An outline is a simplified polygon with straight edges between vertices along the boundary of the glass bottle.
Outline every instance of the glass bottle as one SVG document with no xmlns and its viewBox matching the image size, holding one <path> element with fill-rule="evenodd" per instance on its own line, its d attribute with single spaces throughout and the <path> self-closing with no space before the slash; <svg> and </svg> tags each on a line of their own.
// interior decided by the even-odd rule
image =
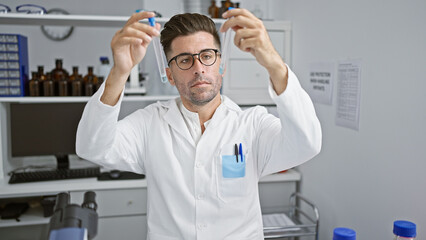
<svg viewBox="0 0 426 240">
<path fill-rule="evenodd" d="M 78 73 L 78 66 L 73 66 L 73 73 L 70 77 L 71 89 L 71 96 L 83 96 L 83 80 L 82 75 Z"/>
<path fill-rule="evenodd" d="M 78 79 L 79 75 L 78 70 L 78 66 L 73 66 L 72 69 L 72 73 L 69 78 L 70 81 L 75 81 L 73 80 Z"/>
<path fill-rule="evenodd" d="M 85 90 L 85 94 L 86 96 L 90 96 L 94 94 L 96 86 L 96 85 L 98 82 L 98 77 L 93 74 L 93 67 L 91 66 L 89 66 L 87 75 L 84 76 L 83 81 L 84 79 Z"/>
<path fill-rule="evenodd" d="M 208 9 L 208 14 L 209 14 L 211 18 L 218 18 L 219 16 L 219 9 L 216 5 L 216 0 L 212 0 L 211 3 L 211 4 Z"/>
<path fill-rule="evenodd" d="M 393 240 L 414 240 L 416 236 L 416 224 L 413 223 L 408 221 L 398 220 L 396 221 L 394 221 L 394 225 L 393 230 L 394 236 Z"/>
<path fill-rule="evenodd" d="M 46 75 L 46 79 L 47 80 L 43 81 L 43 95 L 46 96 L 54 96 L 55 94 L 55 86 L 51 76 L 51 73 L 47 73 Z"/>
<path fill-rule="evenodd" d="M 58 95 L 61 96 L 68 96 L 69 94 L 69 86 L 68 88 L 69 83 L 67 79 L 63 78 L 58 81 Z"/>
<path fill-rule="evenodd" d="M 104 81 L 104 77 L 100 76 L 98 78 L 98 83 L 96 85 L 96 90 L 98 90 Z"/>
<path fill-rule="evenodd" d="M 97 84 L 98 80 L 98 78 L 95 74 L 94 76 L 93 70 L 93 66 L 88 66 L 88 71 L 87 75 L 84 76 L 84 80 L 85 84 L 90 81 L 94 84 Z"/>
<path fill-rule="evenodd" d="M 222 18 L 222 14 L 228 9 L 224 6 L 226 5 L 226 1 L 221 1 L 221 5 L 218 12 L 218 17 L 221 18 Z"/>
<path fill-rule="evenodd" d="M 349 228 L 335 228 L 333 232 L 333 240 L 356 240 L 356 232 L 353 230 Z"/>
<path fill-rule="evenodd" d="M 55 63 L 56 67 L 51 71 L 52 79 L 54 81 L 59 81 L 63 79 L 63 78 L 68 79 L 69 77 L 69 76 L 68 72 L 64 69 L 63 68 L 63 63 L 62 59 L 56 59 Z"/>
<path fill-rule="evenodd" d="M 40 66 L 42 65 L 38 66 L 38 72 L 37 72 L 40 83 L 41 82 L 45 80 L 46 80 L 46 75 L 44 73 L 44 66 Z"/>
<path fill-rule="evenodd" d="M 38 72 L 32 72 L 32 78 L 29 82 L 29 95 L 32 96 L 39 96 L 41 95 L 40 90 L 40 82 L 38 76 Z"/>
</svg>

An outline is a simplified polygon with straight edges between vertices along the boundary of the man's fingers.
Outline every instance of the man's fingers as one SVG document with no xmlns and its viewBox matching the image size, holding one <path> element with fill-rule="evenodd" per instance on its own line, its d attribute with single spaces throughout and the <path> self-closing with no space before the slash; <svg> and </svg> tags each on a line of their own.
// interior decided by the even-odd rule
<svg viewBox="0 0 426 240">
<path fill-rule="evenodd" d="M 239 15 L 237 16 L 229 19 L 221 26 L 220 31 L 223 32 L 227 31 L 230 28 L 234 29 L 237 28 L 256 28 L 262 25 L 263 23 L 258 19 L 252 19 L 242 15 Z"/>
<path fill-rule="evenodd" d="M 251 38 L 249 39 L 242 39 L 239 43 L 238 48 L 246 52 L 250 52 L 256 48 L 258 40 Z"/>
<path fill-rule="evenodd" d="M 242 40 L 253 38 L 254 38 L 258 37 L 261 33 L 261 32 L 255 29 L 250 29 L 244 28 L 246 29 L 240 29 L 237 31 L 236 32 L 234 39 L 234 43 L 236 46 L 240 46 L 239 45 Z"/>
<path fill-rule="evenodd" d="M 140 12 L 132 14 L 130 18 L 128 20 L 124 26 L 125 27 L 141 20 L 152 17 L 155 17 L 155 13 L 153 12 L 143 11 L 145 12 Z"/>
<path fill-rule="evenodd" d="M 136 23 L 130 27 L 125 28 L 120 31 L 121 36 L 130 37 L 136 37 L 140 38 L 147 39 L 147 37 L 151 38 L 159 35 L 159 31 L 155 28 L 148 26 L 145 25 L 147 24 Z"/>
<path fill-rule="evenodd" d="M 249 18 L 258 18 L 251 13 L 251 12 L 246 9 L 240 8 L 235 8 L 230 10 L 229 10 L 223 13 L 222 16 L 224 18 L 229 18 L 241 15 L 241 16 L 245 16 Z"/>
</svg>

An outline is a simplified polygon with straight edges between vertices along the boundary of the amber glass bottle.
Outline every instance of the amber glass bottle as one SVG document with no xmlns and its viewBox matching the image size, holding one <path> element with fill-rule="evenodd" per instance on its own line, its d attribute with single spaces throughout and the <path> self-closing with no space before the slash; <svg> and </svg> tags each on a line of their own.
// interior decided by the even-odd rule
<svg viewBox="0 0 426 240">
<path fill-rule="evenodd" d="M 58 81 L 58 95 L 61 96 L 68 96 L 69 94 L 69 81 L 67 79 L 63 78 Z"/>
<path fill-rule="evenodd" d="M 104 81 L 104 77 L 100 76 L 98 77 L 98 81 L 96 85 L 96 92 L 98 90 Z"/>
<path fill-rule="evenodd" d="M 39 81 L 41 82 L 45 80 L 46 80 L 46 75 L 44 73 L 44 66 L 40 66 L 42 65 L 38 66 L 38 71 L 37 73 Z"/>
<path fill-rule="evenodd" d="M 70 78 L 68 72 L 64 69 L 63 68 L 63 63 L 62 59 L 56 59 L 55 64 L 56 67 L 51 71 L 52 79 L 54 81 L 59 81 L 65 78 L 66 79 Z"/>
<path fill-rule="evenodd" d="M 47 73 L 46 75 L 46 79 L 47 80 L 43 81 L 43 92 L 44 96 L 55 96 L 55 86 L 51 76 L 51 73 Z"/>
<path fill-rule="evenodd" d="M 70 77 L 71 91 L 71 96 L 83 96 L 83 85 L 84 87 L 82 75 L 78 73 L 78 66 L 73 66 L 73 73 Z"/>
<path fill-rule="evenodd" d="M 216 5 L 216 1 L 214 0 L 212 0 L 211 3 L 211 4 L 208 9 L 208 12 L 211 18 L 218 18 L 219 16 L 219 9 Z"/>
<path fill-rule="evenodd" d="M 222 14 L 228 10 L 230 8 L 228 7 L 233 7 L 234 6 L 232 2 L 229 0 L 225 0 L 227 1 L 221 1 L 221 8 L 220 6 L 218 15 L 221 19 L 222 18 Z"/>
<path fill-rule="evenodd" d="M 38 76 L 37 77 L 38 73 L 36 72 L 32 72 L 32 78 L 29 82 L 29 95 L 32 96 L 39 96 L 41 95 L 40 90 L 40 82 Z"/>
<path fill-rule="evenodd" d="M 98 82 L 98 77 L 93 74 L 93 67 L 91 66 L 89 66 L 87 75 L 84 76 L 83 81 L 84 79 L 85 90 L 85 94 L 86 96 L 90 96 L 93 95 L 96 90 L 96 86 Z"/>
</svg>

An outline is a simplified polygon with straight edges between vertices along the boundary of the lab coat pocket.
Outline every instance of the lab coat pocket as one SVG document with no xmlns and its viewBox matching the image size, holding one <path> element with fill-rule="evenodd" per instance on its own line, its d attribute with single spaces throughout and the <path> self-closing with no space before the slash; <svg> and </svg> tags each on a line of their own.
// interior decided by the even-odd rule
<svg viewBox="0 0 426 240">
<path fill-rule="evenodd" d="M 243 197 L 247 194 L 247 179 L 246 170 L 248 156 L 247 152 L 243 153 L 241 159 L 241 155 L 238 155 L 238 163 L 237 160 L 237 156 L 226 150 L 226 146 L 224 146 L 218 158 L 217 185 L 219 198 L 225 202 Z"/>
<path fill-rule="evenodd" d="M 222 158 L 222 177 L 225 178 L 240 178 L 245 176 L 245 166 L 244 156 L 243 156 L 242 160 L 240 156 L 238 156 L 238 161 L 236 155 L 223 155 Z"/>
</svg>

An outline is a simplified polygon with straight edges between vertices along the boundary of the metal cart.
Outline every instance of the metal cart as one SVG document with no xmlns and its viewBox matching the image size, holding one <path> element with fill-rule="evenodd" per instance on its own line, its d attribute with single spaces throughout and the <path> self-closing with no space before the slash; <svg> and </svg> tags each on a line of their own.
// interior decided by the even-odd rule
<svg viewBox="0 0 426 240">
<path fill-rule="evenodd" d="M 263 215 L 264 221 L 264 235 L 265 239 L 274 239 L 281 238 L 292 239 L 304 236 L 312 236 L 314 240 L 318 240 L 319 212 L 316 206 L 312 202 L 308 200 L 299 193 L 296 192 L 290 195 L 290 209 L 288 213 L 281 213 L 265 214 Z M 278 219 L 278 221 L 271 221 L 266 224 L 266 219 L 271 219 L 271 217 Z M 278 223 L 282 224 L 284 225 L 278 225 Z"/>
</svg>

